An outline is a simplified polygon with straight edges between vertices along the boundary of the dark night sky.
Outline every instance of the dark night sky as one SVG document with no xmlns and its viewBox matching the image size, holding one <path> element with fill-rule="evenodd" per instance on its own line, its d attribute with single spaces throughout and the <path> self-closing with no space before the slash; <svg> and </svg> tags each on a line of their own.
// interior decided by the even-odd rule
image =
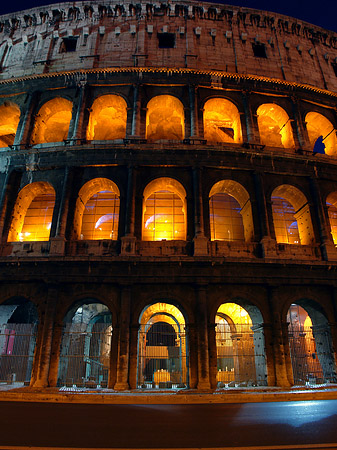
<svg viewBox="0 0 337 450">
<path fill-rule="evenodd" d="M 337 0 L 279 0 L 273 1 L 269 0 L 232 0 L 228 1 L 218 0 L 217 3 L 222 3 L 259 9 L 281 13 L 312 23 L 337 32 Z M 13 0 L 11 1 L 1 0 L 0 7 L 0 14 L 4 14 L 21 10 L 28 9 L 35 6 L 57 3 L 49 0 Z"/>
</svg>

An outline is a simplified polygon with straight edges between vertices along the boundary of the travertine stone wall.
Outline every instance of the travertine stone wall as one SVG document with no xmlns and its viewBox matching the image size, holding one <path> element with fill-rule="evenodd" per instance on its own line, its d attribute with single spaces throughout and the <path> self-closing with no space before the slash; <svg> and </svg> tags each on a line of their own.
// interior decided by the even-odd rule
<svg viewBox="0 0 337 450">
<path fill-rule="evenodd" d="M 95 68 L 141 66 L 211 69 L 232 73 L 252 74 L 309 84 L 333 91 L 337 91 L 337 34 L 299 20 L 278 14 L 226 5 L 187 1 L 173 1 L 169 3 L 142 1 L 136 3 L 111 1 L 66 3 L 44 6 L 0 17 L 0 79 L 48 72 Z M 172 48 L 159 48 L 158 32 L 168 37 L 169 33 L 174 34 Z M 253 44 L 264 44 L 267 58 L 254 56 Z M 66 38 L 73 51 L 65 51 L 67 46 Z"/>
</svg>

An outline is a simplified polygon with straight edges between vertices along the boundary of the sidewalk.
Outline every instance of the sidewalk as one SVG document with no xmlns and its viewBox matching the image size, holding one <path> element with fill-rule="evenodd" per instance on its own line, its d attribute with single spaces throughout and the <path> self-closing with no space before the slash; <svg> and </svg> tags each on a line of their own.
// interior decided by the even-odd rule
<svg viewBox="0 0 337 450">
<path fill-rule="evenodd" d="M 15 387 L 2 384 L 0 388 L 0 401 L 41 402 L 68 403 L 105 404 L 178 404 L 233 403 L 267 402 L 284 401 L 301 401 L 337 399 L 337 385 L 330 384 L 307 387 L 303 386 L 298 386 L 288 389 L 274 387 L 230 388 L 204 392 L 183 389 L 171 391 L 165 390 L 150 391 L 140 390 L 119 392 L 108 389 L 97 389 L 93 390 L 74 388 L 55 388 L 35 389 L 27 387 Z"/>
</svg>

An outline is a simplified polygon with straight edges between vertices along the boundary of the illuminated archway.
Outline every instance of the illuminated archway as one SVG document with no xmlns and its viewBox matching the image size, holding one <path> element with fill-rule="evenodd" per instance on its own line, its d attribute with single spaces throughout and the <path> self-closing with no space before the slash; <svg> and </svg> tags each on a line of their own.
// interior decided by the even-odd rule
<svg viewBox="0 0 337 450">
<path fill-rule="evenodd" d="M 240 241 L 244 241 L 248 242 L 252 240 L 254 232 L 251 203 L 247 192 L 243 186 L 232 180 L 223 180 L 216 183 L 212 188 L 209 195 L 210 220 L 211 240 Z"/>
<path fill-rule="evenodd" d="M 329 220 L 331 232 L 332 237 L 335 245 L 337 245 L 337 192 L 332 192 L 334 193 L 329 194 L 326 200 L 326 203 L 328 211 Z"/>
<path fill-rule="evenodd" d="M 105 239 L 117 240 L 118 235 L 120 196 L 119 190 L 116 184 L 111 180 L 104 178 L 97 178 L 89 181 L 80 190 L 76 204 L 74 227 L 74 239 L 94 240 Z"/>
<path fill-rule="evenodd" d="M 0 382 L 15 385 L 18 387 L 23 386 L 24 382 L 30 382 L 33 363 L 38 321 L 38 314 L 35 305 L 27 299 L 20 297 L 15 297 L 8 300 L 0 305 L 0 346 L 1 350 L 0 361 Z"/>
<path fill-rule="evenodd" d="M 22 241 L 48 241 L 49 239 L 55 201 L 55 192 L 52 186 L 46 182 L 34 182 L 24 187 L 19 193 L 15 204 L 10 228 L 8 236 L 8 242 Z"/>
<path fill-rule="evenodd" d="M 257 110 L 257 117 L 261 143 L 267 146 L 290 148 L 295 148 L 290 118 L 283 108 L 273 103 L 261 104 Z"/>
<path fill-rule="evenodd" d="M 103 304 L 91 299 L 87 299 L 74 307 L 68 312 L 64 320 L 61 346 L 60 353 L 58 384 L 61 386 L 94 387 L 98 386 L 107 387 L 109 373 L 112 329 L 112 316 L 110 310 Z"/>
<path fill-rule="evenodd" d="M 180 100 L 173 96 L 169 95 L 161 95 L 153 98 L 147 103 L 146 126 L 146 138 L 149 140 L 155 141 L 163 139 L 168 140 L 180 140 L 184 139 L 184 107 Z"/>
<path fill-rule="evenodd" d="M 126 131 L 127 111 L 127 105 L 125 100 L 121 96 L 110 94 L 98 97 L 93 103 L 90 113 L 89 121 L 87 129 L 87 140 L 112 140 L 125 138 Z"/>
<path fill-rule="evenodd" d="M 145 388 L 180 388 L 188 386 L 188 359 L 184 316 L 178 308 L 171 304 L 160 302 L 147 307 L 142 313 L 139 320 L 140 325 L 138 337 L 138 361 L 137 386 Z"/>
<path fill-rule="evenodd" d="M 31 143 L 32 145 L 55 142 L 60 142 L 68 138 L 69 127 L 72 115 L 72 102 L 61 97 L 57 97 L 45 103 L 40 109 L 36 117 L 33 131 L 31 137 Z"/>
<path fill-rule="evenodd" d="M 255 311 L 257 317 L 259 317 L 259 324 L 253 324 L 251 316 L 246 309 L 235 303 L 225 303 L 219 306 L 215 319 L 216 327 L 217 371 L 217 381 L 226 385 L 230 383 L 238 385 L 242 383 L 248 383 L 252 385 L 264 385 L 267 381 L 263 330 L 261 326 L 262 321 L 262 317 L 260 313 Z M 252 306 L 253 310 L 258 309 Z"/>
<path fill-rule="evenodd" d="M 293 186 L 289 185 L 281 185 L 274 190 L 272 194 L 272 209 L 275 235 L 277 243 L 309 245 L 314 242 L 314 235 L 309 206 L 307 200 L 303 193 Z"/>
<path fill-rule="evenodd" d="M 315 112 L 310 112 L 306 115 L 305 120 L 308 134 L 311 146 L 313 148 L 317 140 L 321 137 L 325 146 L 325 150 L 324 150 L 327 155 L 335 155 L 337 152 L 337 144 L 336 131 L 333 125 L 326 117 L 319 113 Z"/>
<path fill-rule="evenodd" d="M 143 232 L 142 239 L 147 241 L 168 240 L 186 240 L 186 192 L 182 185 L 176 180 L 169 178 L 160 178 L 154 180 L 146 186 L 143 196 Z"/>
<path fill-rule="evenodd" d="M 330 328 L 326 317 L 314 302 L 308 302 L 304 300 L 290 306 L 287 315 L 289 346 L 293 372 L 294 384 L 301 385 L 311 383 L 336 382 L 336 373 L 332 345 Z"/>
<path fill-rule="evenodd" d="M 0 106 L 0 147 L 7 147 L 14 144 L 15 136 L 20 118 L 20 108 L 15 104 L 11 102 L 6 102 Z"/>
<path fill-rule="evenodd" d="M 229 100 L 221 98 L 214 98 L 207 101 L 204 106 L 204 112 L 203 116 L 204 120 L 204 136 L 208 141 L 232 143 L 242 143 L 242 135 L 240 117 L 237 107 Z"/>
</svg>

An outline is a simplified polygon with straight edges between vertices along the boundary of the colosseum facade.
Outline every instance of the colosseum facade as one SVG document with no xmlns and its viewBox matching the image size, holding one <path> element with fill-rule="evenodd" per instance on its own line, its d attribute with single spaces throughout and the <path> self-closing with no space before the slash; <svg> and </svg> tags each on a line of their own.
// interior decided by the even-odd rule
<svg viewBox="0 0 337 450">
<path fill-rule="evenodd" d="M 71 2 L 39 7 L 0 17 L 0 345 L 0 382 L 35 388 L 141 390 L 168 389 L 225 389 L 229 387 L 313 385 L 336 382 L 337 316 L 337 34 L 290 17 L 258 10 L 187 0 L 123 2 Z"/>
</svg>

